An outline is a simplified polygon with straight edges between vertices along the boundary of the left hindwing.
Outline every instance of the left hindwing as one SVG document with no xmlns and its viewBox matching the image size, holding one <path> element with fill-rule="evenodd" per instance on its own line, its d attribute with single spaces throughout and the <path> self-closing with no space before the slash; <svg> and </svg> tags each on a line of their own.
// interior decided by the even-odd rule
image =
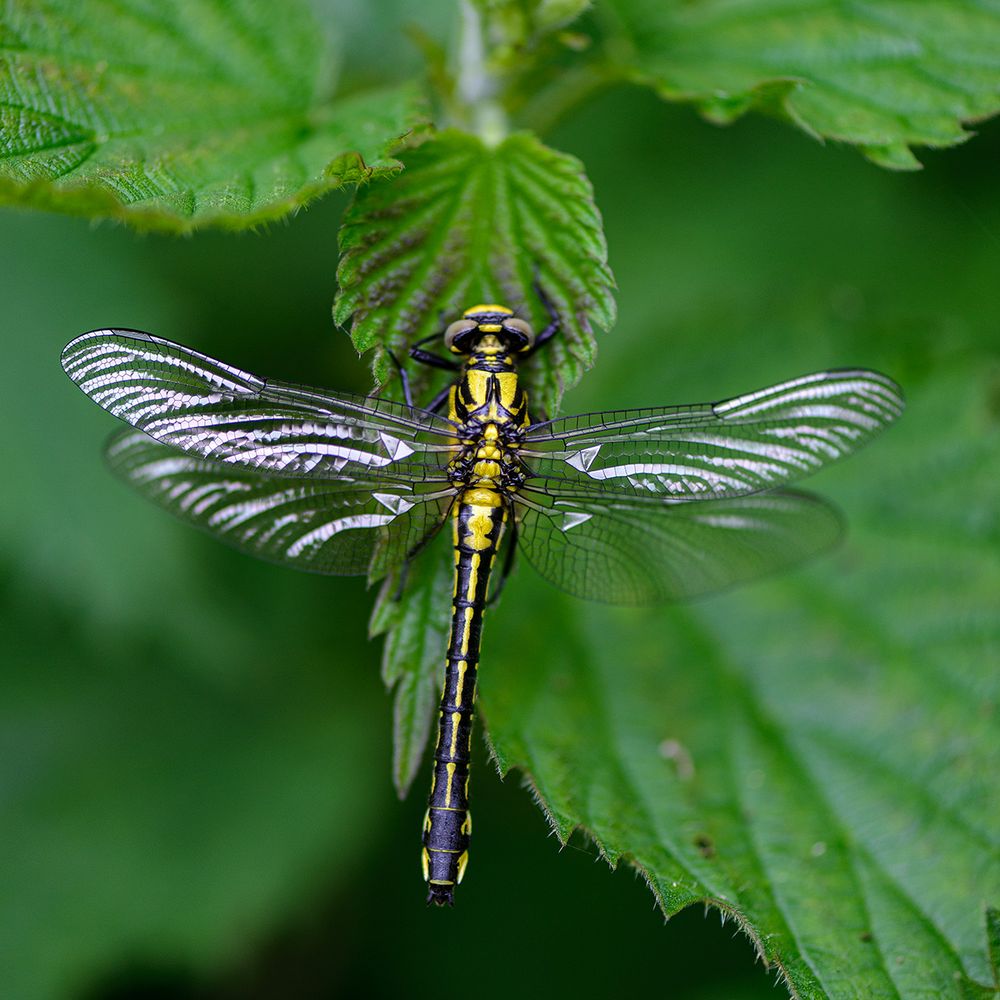
<svg viewBox="0 0 1000 1000">
<path fill-rule="evenodd" d="M 375 580 L 420 548 L 446 519 L 455 491 L 422 484 L 397 484 L 263 475 L 235 465 L 210 461 L 174 450 L 131 428 L 113 434 L 104 451 L 111 469 L 146 498 L 245 553 L 304 571 L 337 575 L 366 575 Z"/>
<path fill-rule="evenodd" d="M 581 494 L 611 497 L 616 494 L 689 500 L 730 498 L 772 489 L 802 478 L 858 449 L 900 414 L 904 405 L 899 387 L 888 377 L 868 370 L 838 370 L 817 373 L 714 404 L 599 413 L 558 419 L 528 427 L 519 451 L 530 486 L 551 492 L 553 496 Z"/>
</svg>

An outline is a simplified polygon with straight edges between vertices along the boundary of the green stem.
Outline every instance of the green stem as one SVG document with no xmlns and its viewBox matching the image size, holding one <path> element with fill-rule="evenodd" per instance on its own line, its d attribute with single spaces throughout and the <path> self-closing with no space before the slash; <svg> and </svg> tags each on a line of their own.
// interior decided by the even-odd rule
<svg viewBox="0 0 1000 1000">
<path fill-rule="evenodd" d="M 471 0 L 460 0 L 461 28 L 459 49 L 458 97 L 471 123 L 471 128 L 487 146 L 497 146 L 509 132 L 506 113 L 498 97 L 500 85 L 496 74 L 490 70 L 488 56 L 483 35 L 483 23 L 479 12 Z"/>
</svg>

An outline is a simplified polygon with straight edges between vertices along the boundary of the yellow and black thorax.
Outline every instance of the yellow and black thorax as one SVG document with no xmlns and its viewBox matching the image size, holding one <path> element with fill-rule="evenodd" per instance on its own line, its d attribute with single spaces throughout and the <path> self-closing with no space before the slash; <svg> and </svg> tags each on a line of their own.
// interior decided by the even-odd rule
<svg viewBox="0 0 1000 1000">
<path fill-rule="evenodd" d="M 445 339 L 446 346 L 452 351 L 466 356 L 460 377 L 452 387 L 449 398 L 449 417 L 464 430 L 452 466 L 453 483 L 463 488 L 458 502 L 481 503 L 490 506 L 504 506 L 503 500 L 521 484 L 515 455 L 520 436 L 530 423 L 526 393 L 519 383 L 515 356 L 532 344 L 531 328 L 512 314 L 511 310 L 497 305 L 479 305 L 465 312 L 463 319 L 449 326 Z"/>
</svg>

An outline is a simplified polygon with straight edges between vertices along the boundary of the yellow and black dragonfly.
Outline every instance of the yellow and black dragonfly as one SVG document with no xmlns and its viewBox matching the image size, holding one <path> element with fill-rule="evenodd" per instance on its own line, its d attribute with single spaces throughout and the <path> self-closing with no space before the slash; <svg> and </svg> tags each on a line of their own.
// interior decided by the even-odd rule
<svg viewBox="0 0 1000 1000">
<path fill-rule="evenodd" d="M 691 598 L 789 566 L 833 545 L 842 530 L 838 515 L 825 501 L 783 487 L 856 450 L 902 413 L 902 394 L 892 379 L 868 370 L 836 370 L 811 374 L 722 402 L 593 413 L 532 423 L 516 364 L 559 330 L 558 316 L 547 304 L 551 321 L 539 334 L 503 305 L 475 305 L 443 333 L 452 362 L 417 347 L 410 352 L 417 361 L 458 370 L 455 383 L 431 408 L 268 380 L 147 333 L 116 329 L 92 331 L 73 340 L 61 355 L 64 369 L 90 398 L 133 427 L 113 436 L 106 453 L 114 470 L 143 494 L 179 517 L 252 555 L 303 570 L 376 579 L 407 563 L 450 519 L 455 557 L 454 599 L 431 793 L 424 823 L 422 861 L 430 902 L 450 904 L 467 863 L 471 823 L 468 805 L 470 743 L 482 620 L 499 546 L 517 547 L 545 579 L 576 596 L 600 601 L 639 604 Z"/>
</svg>

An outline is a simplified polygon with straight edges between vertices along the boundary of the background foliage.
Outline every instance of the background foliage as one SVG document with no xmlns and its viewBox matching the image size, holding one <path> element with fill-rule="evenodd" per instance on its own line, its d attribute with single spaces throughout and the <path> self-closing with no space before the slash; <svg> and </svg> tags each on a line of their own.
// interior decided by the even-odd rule
<svg viewBox="0 0 1000 1000">
<path fill-rule="evenodd" d="M 592 606 L 552 592 L 523 565 L 487 626 L 481 702 L 500 763 L 527 767 L 561 834 L 583 820 L 610 857 L 631 851 L 668 909 L 711 892 L 772 927 L 804 995 L 916 995 L 930 983 L 943 995 L 986 995 L 962 976 L 990 983 L 983 905 L 999 898 L 996 813 L 1000 359 L 995 281 L 1000 258 L 1000 201 L 992 177 L 1000 142 L 995 126 L 963 150 L 926 155 L 923 175 L 884 175 L 848 149 L 825 148 L 761 118 L 720 132 L 640 91 L 619 86 L 545 138 L 584 162 L 602 208 L 619 286 L 620 322 L 601 342 L 602 362 L 566 400 L 566 411 L 717 397 L 830 364 L 866 364 L 889 371 L 907 387 L 910 407 L 902 423 L 869 451 L 815 482 L 848 513 L 852 534 L 837 556 L 790 576 L 687 608 L 636 612 Z M 688 909 L 663 929 L 640 882 L 589 863 L 595 849 L 577 835 L 561 856 L 514 774 L 501 785 L 481 752 L 474 795 L 476 834 L 470 873 L 454 915 L 424 912 L 416 858 L 423 789 L 399 805 L 390 791 L 391 719 L 364 624 L 373 599 L 359 582 L 304 578 L 243 559 L 146 508 L 108 479 L 96 456 L 108 421 L 68 385 L 55 362 L 61 344 L 83 329 L 117 323 L 154 330 L 261 373 L 364 391 L 368 378 L 328 321 L 343 195 L 263 237 L 206 234 L 181 244 L 61 219 L 5 213 L 0 219 L 8 381 L 1 401 L 16 484 L 0 498 L 5 665 L 0 673 L 4 786 L 0 977 L 16 997 L 133 996 L 156 985 L 169 997 L 420 993 L 434 986 L 427 961 L 444 931 L 467 958 L 481 996 L 507 996 L 528 978 L 549 994 L 666 990 L 683 997 L 775 995 L 747 940 Z M 345 53 L 344 78 L 360 84 L 372 73 L 372 34 L 394 38 L 390 4 L 372 26 L 365 5 L 338 5 L 359 46 Z M 515 5 L 535 14 L 558 26 L 558 5 Z"/>
</svg>

